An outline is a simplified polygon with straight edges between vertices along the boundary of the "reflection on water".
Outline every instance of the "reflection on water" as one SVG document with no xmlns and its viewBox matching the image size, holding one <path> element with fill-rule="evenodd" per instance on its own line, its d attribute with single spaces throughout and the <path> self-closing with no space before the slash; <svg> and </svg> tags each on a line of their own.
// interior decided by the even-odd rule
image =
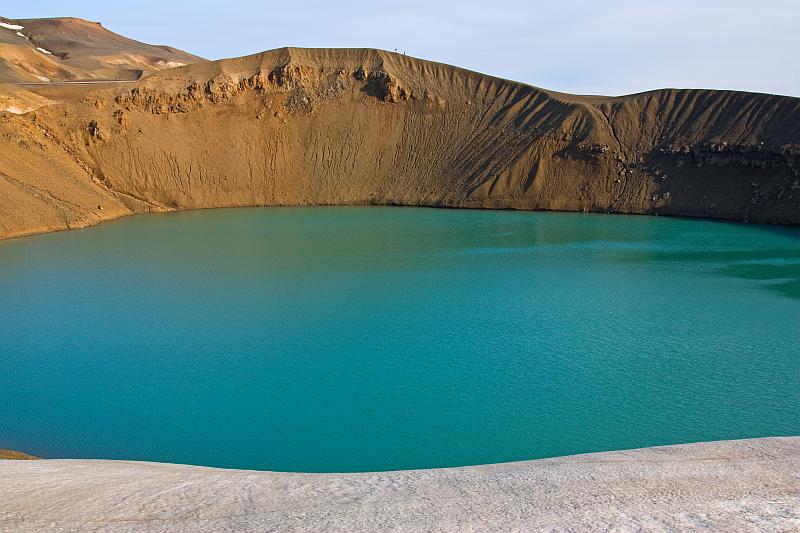
<svg viewBox="0 0 800 533">
<path fill-rule="evenodd" d="M 652 217 L 389 208 L 289 208 L 221 210 L 135 217 L 92 229 L 0 242 L 0 446 L 46 456 L 123 458 L 275 470 L 348 471 L 466 465 L 691 441 L 800 434 L 800 229 Z"/>
</svg>

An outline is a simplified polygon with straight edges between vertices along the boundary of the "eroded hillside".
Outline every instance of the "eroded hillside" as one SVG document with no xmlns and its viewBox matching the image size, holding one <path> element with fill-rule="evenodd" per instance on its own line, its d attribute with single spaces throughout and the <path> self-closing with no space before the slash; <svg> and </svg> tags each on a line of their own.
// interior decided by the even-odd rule
<svg viewBox="0 0 800 533">
<path fill-rule="evenodd" d="M 444 65 L 377 50 L 289 49 L 222 61 L 201 63 L 159 72 L 131 86 L 93 92 L 78 100 L 50 106 L 20 117 L 3 116 L 0 131 L 4 156 L 0 161 L 0 184 L 4 206 L 0 212 L 0 234 L 7 236 L 86 225 L 132 212 L 210 207 L 257 205 L 378 204 L 561 210 L 702 216 L 773 223 L 800 223 L 800 99 L 738 92 L 671 89 L 615 98 L 564 95 Z"/>
<path fill-rule="evenodd" d="M 0 111 L 22 113 L 84 94 L 89 90 L 109 86 L 114 82 L 135 81 L 150 73 L 203 60 L 197 56 L 166 46 L 145 44 L 111 32 L 98 23 L 76 18 L 14 19 L 0 17 Z"/>
</svg>

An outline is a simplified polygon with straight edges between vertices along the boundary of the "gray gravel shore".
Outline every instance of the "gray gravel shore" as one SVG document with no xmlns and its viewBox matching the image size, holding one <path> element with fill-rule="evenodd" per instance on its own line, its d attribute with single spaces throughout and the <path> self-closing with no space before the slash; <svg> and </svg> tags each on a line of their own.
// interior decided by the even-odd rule
<svg viewBox="0 0 800 533">
<path fill-rule="evenodd" d="M 725 531 L 800 531 L 800 437 L 703 443 L 602 453 L 523 462 L 460 468 L 354 474 L 300 474 L 228 470 L 157 463 L 87 460 L 0 461 L 0 531 L 395 531 L 579 531 L 702 530 Z"/>
</svg>

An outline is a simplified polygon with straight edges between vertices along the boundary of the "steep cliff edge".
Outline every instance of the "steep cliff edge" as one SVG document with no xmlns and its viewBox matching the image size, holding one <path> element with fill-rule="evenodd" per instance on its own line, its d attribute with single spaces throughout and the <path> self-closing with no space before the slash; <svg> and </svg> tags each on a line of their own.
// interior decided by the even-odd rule
<svg viewBox="0 0 800 533">
<path fill-rule="evenodd" d="M 78 100 L 50 106 L 22 116 L 3 115 L 0 124 L 0 195 L 0 235 L 5 237 L 90 224 L 132 212 L 245 205 L 374 204 L 561 210 L 699 216 L 787 224 L 800 224 L 800 99 L 738 92 L 670 89 L 614 98 L 565 95 L 448 66 L 377 50 L 284 48 L 242 58 L 196 64 L 158 72 L 131 86 L 90 93 Z"/>
</svg>

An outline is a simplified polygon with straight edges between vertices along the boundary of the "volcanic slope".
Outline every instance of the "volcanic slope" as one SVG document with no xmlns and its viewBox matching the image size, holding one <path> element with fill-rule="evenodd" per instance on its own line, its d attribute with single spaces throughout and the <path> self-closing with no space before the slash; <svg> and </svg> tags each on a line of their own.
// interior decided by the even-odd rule
<svg viewBox="0 0 800 533">
<path fill-rule="evenodd" d="M 372 49 L 282 49 L 240 58 L 194 64 L 158 72 L 130 86 L 100 91 L 22 116 L 3 115 L 0 125 L 0 193 L 4 198 L 0 214 L 0 234 L 5 237 L 88 225 L 134 212 L 231 206 L 338 204 L 374 204 L 559 210 L 696 216 L 786 224 L 800 224 L 800 98 L 726 91 L 668 89 L 621 97 L 584 97 L 557 93 L 453 67 Z"/>
<path fill-rule="evenodd" d="M 98 22 L 69 17 L 61 18 L 20 19 L 13 22 L 24 27 L 21 31 L 33 44 L 59 58 L 62 64 L 89 73 L 91 77 L 102 78 L 135 80 L 146 74 L 204 60 L 202 58 L 168 46 L 146 44 L 109 31 Z"/>
<path fill-rule="evenodd" d="M 166 46 L 148 45 L 111 32 L 98 23 L 76 18 L 12 19 L 0 17 L 0 110 L 21 113 L 82 94 L 93 88 L 87 85 L 111 81 L 134 81 L 150 73 L 203 60 L 197 56 Z"/>
</svg>

